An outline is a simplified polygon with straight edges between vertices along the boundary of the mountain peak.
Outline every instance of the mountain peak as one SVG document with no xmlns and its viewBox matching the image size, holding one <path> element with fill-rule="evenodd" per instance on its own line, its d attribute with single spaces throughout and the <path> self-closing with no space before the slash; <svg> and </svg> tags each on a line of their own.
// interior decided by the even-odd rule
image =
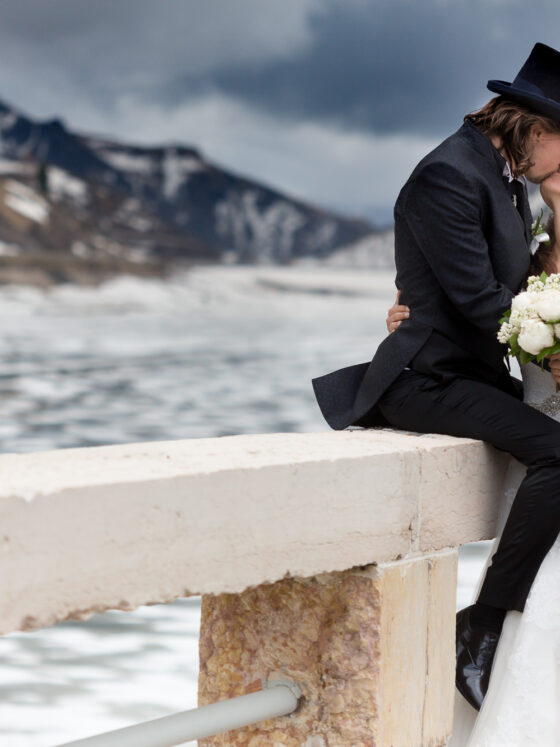
<svg viewBox="0 0 560 747">
<path fill-rule="evenodd" d="M 261 262 L 286 263 L 303 256 L 322 257 L 373 232 L 373 227 L 365 221 L 346 217 L 293 198 L 271 187 L 207 162 L 199 150 L 173 140 L 159 145 L 140 145 L 107 137 L 77 133 L 58 116 L 40 120 L 22 114 L 0 100 L 0 157 L 26 165 L 35 160 L 37 172 L 36 183 L 30 180 L 19 189 L 30 199 L 28 190 L 42 190 L 33 199 L 38 203 L 48 201 L 53 216 L 43 223 L 35 221 L 33 237 L 47 248 L 56 249 L 60 243 L 70 247 L 77 241 L 96 247 L 100 240 L 116 242 L 158 257 L 196 257 L 214 261 L 223 257 L 242 263 Z M 0 221 L 0 241 L 14 243 L 21 219 L 16 215 L 11 239 Z M 20 195 L 8 197 L 8 204 L 25 211 L 29 220 L 33 220 Z M 29 246 L 31 232 L 22 229 L 16 243 Z"/>
<path fill-rule="evenodd" d="M 63 120 L 57 117 L 42 121 L 43 127 L 48 130 L 54 131 L 58 131 L 62 132 L 67 130 L 63 121 Z"/>
<path fill-rule="evenodd" d="M 13 107 L 7 104 L 4 100 L 0 99 L 0 113 L 4 114 L 15 111 Z"/>
</svg>

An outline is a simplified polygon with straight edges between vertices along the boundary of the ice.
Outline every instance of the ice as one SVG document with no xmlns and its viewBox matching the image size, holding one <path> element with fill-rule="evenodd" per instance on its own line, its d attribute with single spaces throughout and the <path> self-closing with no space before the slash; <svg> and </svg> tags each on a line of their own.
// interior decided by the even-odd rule
<svg viewBox="0 0 560 747">
<path fill-rule="evenodd" d="M 328 429 L 313 396 L 311 377 L 370 358 L 386 333 L 384 317 L 395 296 L 394 272 L 334 267 L 198 266 L 163 280 L 120 276 L 93 288 L 65 284 L 45 290 L 28 286 L 0 286 L 0 396 L 2 403 L 0 450 L 18 453 L 79 446 L 281 431 L 310 432 Z M 197 706 L 199 600 L 195 598 L 164 605 L 144 606 L 131 613 L 111 612 L 29 633 L 17 633 L 0 638 L 0 745 L 8 747 L 42 747 L 62 743 Z M 483 542 L 470 551 L 462 547 L 457 600 L 462 607 L 468 602 L 485 559 Z"/>
</svg>

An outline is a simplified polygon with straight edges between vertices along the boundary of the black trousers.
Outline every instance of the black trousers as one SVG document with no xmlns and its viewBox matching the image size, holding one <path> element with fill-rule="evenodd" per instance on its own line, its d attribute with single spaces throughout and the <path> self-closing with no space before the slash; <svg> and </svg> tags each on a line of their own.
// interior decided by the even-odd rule
<svg viewBox="0 0 560 747">
<path fill-rule="evenodd" d="M 437 433 L 478 439 L 488 442 L 498 449 L 508 452 L 527 467 L 527 472 L 517 491 L 498 546 L 493 556 L 477 600 L 504 609 L 514 609 L 522 612 L 533 581 L 544 558 L 560 533 L 560 423 L 518 399 L 489 384 L 461 377 L 446 382 L 413 370 L 403 370 L 378 401 L 379 408 L 392 427 L 423 433 Z"/>
</svg>

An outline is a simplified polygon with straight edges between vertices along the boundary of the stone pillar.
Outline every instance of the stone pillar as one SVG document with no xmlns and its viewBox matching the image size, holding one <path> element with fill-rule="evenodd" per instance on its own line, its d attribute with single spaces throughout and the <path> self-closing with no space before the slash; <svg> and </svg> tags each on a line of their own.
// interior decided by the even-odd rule
<svg viewBox="0 0 560 747">
<path fill-rule="evenodd" d="M 258 690 L 266 680 L 291 679 L 299 683 L 303 696 L 295 713 L 199 741 L 199 747 L 412 747 L 444 745 L 452 730 L 455 669 L 455 626 L 457 550 L 453 549 L 304 578 L 288 578 L 248 589 L 240 594 L 203 595 L 200 643 L 199 706 Z"/>
</svg>

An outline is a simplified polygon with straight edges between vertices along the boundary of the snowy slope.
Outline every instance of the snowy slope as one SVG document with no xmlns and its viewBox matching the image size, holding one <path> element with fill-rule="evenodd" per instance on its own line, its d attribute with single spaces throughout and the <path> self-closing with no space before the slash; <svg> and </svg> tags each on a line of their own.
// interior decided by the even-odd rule
<svg viewBox="0 0 560 747">
<path fill-rule="evenodd" d="M 72 133 L 60 119 L 36 121 L 0 101 L 0 176 L 21 181 L 24 189 L 36 191 L 35 203 L 45 202 L 43 221 L 46 233 L 50 214 L 60 220 L 67 208 L 62 250 L 78 240 L 93 247 L 95 236 L 100 234 L 107 240 L 165 259 L 190 258 L 231 263 L 287 264 L 300 257 L 324 258 L 341 248 L 376 232 L 368 221 L 335 214 L 228 171 L 209 161 L 195 148 L 177 144 L 148 147 L 119 142 L 94 135 Z M 13 236 L 3 235 L 0 219 L 0 240 L 13 240 Z M 15 200 L 22 198 L 12 198 L 7 208 L 15 208 Z M 56 203 L 56 212 L 47 208 Z"/>
</svg>

